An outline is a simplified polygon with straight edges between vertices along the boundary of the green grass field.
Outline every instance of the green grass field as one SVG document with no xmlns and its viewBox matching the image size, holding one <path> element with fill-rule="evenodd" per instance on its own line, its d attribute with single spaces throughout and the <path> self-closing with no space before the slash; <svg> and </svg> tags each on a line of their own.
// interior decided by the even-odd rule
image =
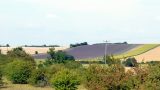
<svg viewBox="0 0 160 90">
<path fill-rule="evenodd" d="M 139 55 L 144 53 L 157 47 L 160 46 L 159 44 L 144 44 L 146 45 L 142 45 L 127 52 L 119 55 L 114 56 L 115 58 L 119 58 L 130 57 Z"/>
</svg>

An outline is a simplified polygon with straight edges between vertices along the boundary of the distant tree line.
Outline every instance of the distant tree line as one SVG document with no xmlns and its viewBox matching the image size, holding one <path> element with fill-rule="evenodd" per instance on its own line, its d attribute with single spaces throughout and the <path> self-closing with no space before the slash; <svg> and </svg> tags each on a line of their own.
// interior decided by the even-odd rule
<svg viewBox="0 0 160 90">
<path fill-rule="evenodd" d="M 0 47 L 10 47 L 10 45 L 8 44 L 4 45 L 0 45 Z"/>
<path fill-rule="evenodd" d="M 89 44 L 86 42 L 82 42 L 82 43 L 70 44 L 70 48 L 75 47 L 87 45 Z"/>
<path fill-rule="evenodd" d="M 126 42 L 122 42 L 114 43 L 115 44 L 128 44 L 128 42 L 124 41 Z"/>
<path fill-rule="evenodd" d="M 58 45 L 49 45 L 43 44 L 45 45 L 24 45 L 24 47 L 61 47 Z"/>
</svg>

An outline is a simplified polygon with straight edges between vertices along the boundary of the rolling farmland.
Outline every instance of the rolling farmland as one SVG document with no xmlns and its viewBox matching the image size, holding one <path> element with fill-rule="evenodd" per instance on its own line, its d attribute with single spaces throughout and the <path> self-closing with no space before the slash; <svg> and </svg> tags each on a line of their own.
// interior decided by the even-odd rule
<svg viewBox="0 0 160 90">
<path fill-rule="evenodd" d="M 136 58 L 138 62 L 142 62 L 143 60 L 143 62 L 156 61 L 160 61 L 160 46 L 157 47 L 149 51 L 139 55 L 135 56 L 135 58 Z"/>
<path fill-rule="evenodd" d="M 50 50 L 48 49 L 53 47 L 22 47 L 27 53 L 32 55 L 35 54 L 35 51 L 39 51 L 37 52 L 41 54 L 42 53 L 47 53 L 47 51 Z M 0 49 L 1 49 L 3 54 L 4 54 L 8 53 L 6 52 L 13 49 L 14 48 L 16 47 L 7 47 L 9 48 L 5 47 L 0 47 Z M 69 47 L 55 47 L 55 50 L 63 50 Z"/>
<path fill-rule="evenodd" d="M 95 45 L 90 45 L 84 46 L 73 48 L 66 50 L 67 53 L 74 56 L 76 59 L 82 59 L 91 58 L 95 58 L 104 56 L 105 44 L 93 44 Z M 140 44 L 108 44 L 107 47 L 107 55 L 115 55 L 123 53 L 128 51 L 138 46 L 140 46 Z"/>
<path fill-rule="evenodd" d="M 159 46 L 159 44 L 145 44 L 143 45 L 142 45 L 132 49 L 132 50 L 129 51 L 115 56 L 115 58 L 120 58 L 127 57 L 140 55 L 153 49 Z"/>
<path fill-rule="evenodd" d="M 75 57 L 75 59 L 82 59 L 93 58 L 102 57 L 104 54 L 105 44 L 95 44 L 91 45 L 81 46 L 77 47 L 64 50 L 69 54 Z M 111 54 L 115 55 L 123 53 L 128 51 L 138 46 L 140 46 L 140 44 L 108 44 L 107 47 L 108 47 L 107 52 L 108 55 L 112 55 Z M 48 55 L 46 54 L 40 54 L 36 55 L 33 55 L 34 58 L 39 59 L 44 59 L 48 57 Z"/>
<path fill-rule="evenodd" d="M 146 61 L 151 60 L 159 60 L 158 54 L 159 50 L 159 44 L 108 44 L 107 47 L 107 55 L 115 55 L 115 58 L 120 58 L 132 56 L 136 56 L 136 59 L 140 61 L 139 62 L 145 59 Z M 92 44 L 94 45 L 78 46 L 80 47 L 71 48 L 67 49 L 67 47 L 57 47 L 54 49 L 59 50 L 65 50 L 68 54 L 72 55 L 78 60 L 91 60 L 92 58 L 93 62 L 95 60 L 101 59 L 104 54 L 105 44 Z M 23 48 L 26 52 L 30 54 L 36 59 L 45 59 L 50 56 L 47 53 L 50 47 L 23 47 Z M 8 49 L 9 50 L 12 50 L 12 47 L 0 47 L 2 51 L 2 53 L 6 53 Z M 38 51 L 39 54 L 35 54 L 35 51 Z"/>
</svg>

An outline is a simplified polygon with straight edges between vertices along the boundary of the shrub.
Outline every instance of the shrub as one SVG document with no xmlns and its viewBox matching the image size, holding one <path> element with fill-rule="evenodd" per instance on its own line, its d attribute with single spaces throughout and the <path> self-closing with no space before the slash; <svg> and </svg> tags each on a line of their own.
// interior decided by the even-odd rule
<svg viewBox="0 0 160 90">
<path fill-rule="evenodd" d="M 38 69 L 35 69 L 32 73 L 30 79 L 28 80 L 29 82 L 29 84 L 39 87 L 43 87 L 47 85 L 48 85 L 48 78 L 46 69 L 42 68 Z"/>
<path fill-rule="evenodd" d="M 74 74 L 74 72 L 67 69 L 66 69 L 64 70 L 63 70 L 59 72 L 55 75 L 53 77 L 51 80 L 51 85 L 57 90 L 76 90 L 78 85 L 80 84 L 80 80 L 78 80 L 78 78 L 76 74 L 75 72 Z"/>
<path fill-rule="evenodd" d="M 56 74 L 56 73 L 65 69 L 65 68 L 64 64 L 54 64 L 46 68 L 49 75 L 49 78 L 53 78 L 51 77 Z"/>
<path fill-rule="evenodd" d="M 105 56 L 107 57 L 104 56 L 103 60 L 105 61 L 106 59 L 106 62 L 109 66 L 113 64 L 120 64 L 121 63 L 119 59 L 116 59 L 112 56 Z"/>
<path fill-rule="evenodd" d="M 0 88 L 3 84 L 2 79 L 2 71 L 0 67 Z"/>
<path fill-rule="evenodd" d="M 50 56 L 49 60 L 50 58 L 53 62 L 54 60 L 54 63 L 65 63 L 67 61 L 74 61 L 75 60 L 73 56 L 69 55 L 65 52 L 60 50 L 60 51 L 55 52 L 54 49 L 55 48 L 50 48 L 48 52 L 48 53 Z"/>
<path fill-rule="evenodd" d="M 160 61 L 151 61 L 146 63 L 150 65 L 150 66 L 154 66 L 160 64 Z"/>
<path fill-rule="evenodd" d="M 154 64 L 156 65 L 149 66 L 148 80 L 146 80 L 145 84 L 146 82 L 146 86 L 145 87 L 150 89 L 151 90 L 160 90 L 160 64 Z"/>
<path fill-rule="evenodd" d="M 35 51 L 35 54 L 38 54 L 38 51 Z"/>
<path fill-rule="evenodd" d="M 22 60 L 31 61 L 34 65 L 35 63 L 34 58 L 30 55 L 25 52 L 22 47 L 18 47 L 16 48 L 12 49 L 14 50 L 8 51 L 7 56 L 8 56 L 12 58 L 18 58 Z"/>
<path fill-rule="evenodd" d="M 46 59 L 44 63 L 43 61 L 43 66 L 47 67 L 51 65 L 53 65 L 54 61 L 53 59 Z"/>
<path fill-rule="evenodd" d="M 129 72 L 125 73 L 125 70 L 123 66 L 116 64 L 117 65 L 113 65 L 109 67 L 105 67 L 97 65 L 93 65 L 89 66 L 89 68 L 87 70 L 86 80 L 85 84 L 87 88 L 87 89 L 92 90 L 130 90 L 134 89 L 134 85 L 133 80 L 134 82 L 133 73 L 134 72 Z"/>
<path fill-rule="evenodd" d="M 82 65 L 80 62 L 73 61 L 69 61 L 65 63 L 65 67 L 69 69 L 77 69 L 83 66 Z"/>
<path fill-rule="evenodd" d="M 65 61 L 73 60 L 75 59 L 71 56 L 62 51 L 57 51 L 55 55 L 55 59 L 54 57 L 55 63 L 65 63 Z"/>
<path fill-rule="evenodd" d="M 5 55 L 0 54 L 0 67 L 2 67 L 6 65 L 8 63 L 14 61 L 12 59 Z"/>
<path fill-rule="evenodd" d="M 95 65 L 90 65 L 87 70 L 86 78 L 85 85 L 88 90 L 104 90 L 105 88 L 103 85 L 102 80 L 99 79 L 102 79 L 98 76 L 100 75 L 104 75 L 102 73 L 106 72 L 106 68 L 102 68 L 101 66 Z"/>
<path fill-rule="evenodd" d="M 138 65 L 137 60 L 134 58 L 130 58 L 126 59 L 126 61 L 123 61 L 123 64 L 128 67 L 137 67 Z"/>
<path fill-rule="evenodd" d="M 27 81 L 29 78 L 33 69 L 34 69 L 34 65 L 33 67 L 31 62 L 29 62 L 20 60 L 16 60 L 8 64 L 7 65 L 5 71 L 8 78 L 12 83 L 17 84 L 24 84 L 29 83 Z"/>
</svg>

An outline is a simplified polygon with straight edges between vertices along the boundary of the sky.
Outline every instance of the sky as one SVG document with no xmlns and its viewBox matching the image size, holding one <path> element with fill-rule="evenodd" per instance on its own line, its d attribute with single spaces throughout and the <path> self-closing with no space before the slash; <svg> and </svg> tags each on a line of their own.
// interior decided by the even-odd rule
<svg viewBox="0 0 160 90">
<path fill-rule="evenodd" d="M 68 45 L 71 43 L 75 43 L 87 41 L 89 43 L 101 43 L 106 40 L 108 40 L 111 42 L 121 42 L 126 41 L 130 43 L 160 43 L 160 0 L 1 0 L 0 3 L 0 44 L 21 45 L 26 45 L 24 44 L 33 45 L 51 44 Z"/>
</svg>

